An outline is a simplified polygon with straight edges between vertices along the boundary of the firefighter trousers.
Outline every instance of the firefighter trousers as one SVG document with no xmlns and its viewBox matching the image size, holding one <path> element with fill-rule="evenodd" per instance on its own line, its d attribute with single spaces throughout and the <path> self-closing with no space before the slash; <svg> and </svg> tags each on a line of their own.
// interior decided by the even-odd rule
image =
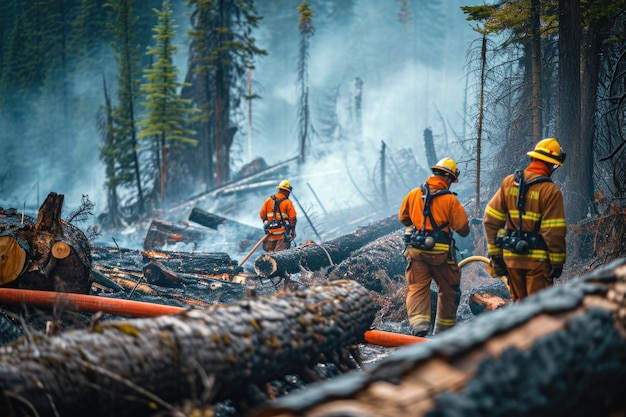
<svg viewBox="0 0 626 417">
<path fill-rule="evenodd" d="M 512 300 L 517 301 L 552 285 L 554 281 L 549 277 L 551 269 L 551 263 L 548 261 L 541 261 L 531 260 L 527 261 L 517 260 L 511 261 L 506 259 L 508 279 Z"/>
<path fill-rule="evenodd" d="M 433 334 L 447 330 L 455 325 L 457 309 L 460 301 L 460 287 L 461 273 L 456 263 L 448 263 L 448 253 L 430 253 L 409 247 L 404 254 L 408 261 L 405 275 L 408 288 L 406 302 L 407 314 L 413 334 L 419 334 L 429 330 L 431 322 L 431 300 L 430 289 L 433 279 L 438 289 L 437 310 Z"/>
</svg>

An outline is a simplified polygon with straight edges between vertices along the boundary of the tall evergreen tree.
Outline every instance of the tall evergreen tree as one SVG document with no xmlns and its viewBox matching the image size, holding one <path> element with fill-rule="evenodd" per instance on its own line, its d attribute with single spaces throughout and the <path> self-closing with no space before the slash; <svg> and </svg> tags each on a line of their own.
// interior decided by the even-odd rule
<svg viewBox="0 0 626 417">
<path fill-rule="evenodd" d="M 209 188 L 216 184 L 224 183 L 230 179 L 230 152 L 234 137 L 238 127 L 233 115 L 243 103 L 242 98 L 246 96 L 246 76 L 248 67 L 253 64 L 255 56 L 268 53 L 255 45 L 255 40 L 252 36 L 252 29 L 256 27 L 261 17 L 256 14 L 253 0 L 219 0 L 211 1 L 189 0 L 188 5 L 195 7 L 192 17 L 192 41 L 190 47 L 189 69 L 186 80 L 191 86 L 183 90 L 183 96 L 192 100 L 194 107 L 201 109 L 201 120 L 194 126 L 198 134 L 199 147 L 197 152 L 186 157 L 186 164 L 195 177 Z"/>
<path fill-rule="evenodd" d="M 174 22 L 171 18 L 172 13 L 170 0 L 163 0 L 162 9 L 154 11 L 158 16 L 158 25 L 154 28 L 156 47 L 148 47 L 148 53 L 157 59 L 151 68 L 145 71 L 146 83 L 142 85 L 141 89 L 146 98 L 145 107 L 147 111 L 144 118 L 138 123 L 143 128 L 139 134 L 139 138 L 150 138 L 153 144 L 153 148 L 157 149 L 156 160 L 158 166 L 161 200 L 165 198 L 167 175 L 167 150 L 176 150 L 176 146 L 196 145 L 197 141 L 191 137 L 196 133 L 187 127 L 191 115 L 197 110 L 190 107 L 191 100 L 181 98 L 179 91 L 182 86 L 177 80 L 179 73 L 173 62 L 173 56 L 178 51 L 173 42 L 176 34 Z"/>
<path fill-rule="evenodd" d="M 114 40 L 112 44 L 115 54 L 115 59 L 118 65 L 118 76 L 117 80 L 118 88 L 118 105 L 114 107 L 113 117 L 115 129 L 115 138 L 110 145 L 116 149 L 111 150 L 103 146 L 103 152 L 112 152 L 117 156 L 115 179 L 111 180 L 117 185 L 136 188 L 136 200 L 138 211 L 143 213 L 145 202 L 142 181 L 137 130 L 137 118 L 136 109 L 138 97 L 138 79 L 141 69 L 138 64 L 141 58 L 140 46 L 135 43 L 136 35 L 134 28 L 138 18 L 133 14 L 133 6 L 134 0 L 109 0 L 105 5 L 112 8 L 115 20 L 109 27 L 113 34 Z"/>
</svg>

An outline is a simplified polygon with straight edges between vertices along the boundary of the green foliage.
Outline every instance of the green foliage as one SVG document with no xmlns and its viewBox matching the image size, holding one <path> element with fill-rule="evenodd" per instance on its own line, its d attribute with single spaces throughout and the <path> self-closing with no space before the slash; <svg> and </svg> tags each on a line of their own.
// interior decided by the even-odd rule
<svg viewBox="0 0 626 417">
<path fill-rule="evenodd" d="M 148 47 L 148 53 L 156 58 L 154 65 L 145 71 L 146 83 L 142 85 L 141 90 L 146 95 L 145 107 L 147 111 L 144 118 L 138 124 L 144 128 L 139 134 L 140 138 L 150 137 L 154 140 L 164 139 L 166 143 L 175 142 L 190 145 L 196 145 L 197 141 L 189 136 L 194 136 L 195 131 L 186 128 L 189 118 L 198 111 L 190 107 L 191 100 L 182 99 L 178 91 L 184 84 L 177 82 L 177 78 L 180 74 L 173 62 L 173 57 L 177 50 L 173 42 L 176 27 L 171 19 L 171 5 L 169 0 L 164 0 L 162 11 L 155 10 L 159 18 L 159 24 L 154 28 L 155 33 L 156 47 Z M 169 146 L 166 144 L 159 144 L 159 146 Z"/>
</svg>

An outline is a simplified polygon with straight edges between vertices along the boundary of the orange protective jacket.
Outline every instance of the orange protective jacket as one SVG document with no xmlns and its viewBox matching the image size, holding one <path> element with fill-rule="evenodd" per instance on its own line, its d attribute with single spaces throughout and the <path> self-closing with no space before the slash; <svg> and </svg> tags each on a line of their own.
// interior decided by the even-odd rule
<svg viewBox="0 0 626 417">
<path fill-rule="evenodd" d="M 485 210 L 483 221 L 488 245 L 488 251 L 491 256 L 503 256 L 510 267 L 521 267 L 529 261 L 541 261 L 547 259 L 553 264 L 564 264 L 566 259 L 566 224 L 562 194 L 558 187 L 552 182 L 542 182 L 531 185 L 527 190 L 526 195 L 525 212 L 522 217 L 522 232 L 532 232 L 539 223 L 538 234 L 545 242 L 547 249 L 536 248 L 531 250 L 526 254 L 518 254 L 496 246 L 496 237 L 499 229 L 506 228 L 509 232 L 517 229 L 519 222 L 519 212 L 517 206 L 517 197 L 519 190 L 519 184 L 515 183 L 513 173 L 504 179 L 499 189 L 489 202 Z M 550 170 L 541 161 L 533 161 L 524 171 L 524 181 L 527 182 L 541 175 L 548 176 Z"/>
<path fill-rule="evenodd" d="M 289 195 L 282 192 L 278 192 L 273 197 L 278 201 L 282 200 L 278 206 L 276 212 L 278 218 L 274 219 L 274 200 L 272 197 L 268 197 L 262 206 L 260 212 L 260 217 L 263 222 L 267 221 L 271 222 L 275 220 L 279 220 L 286 221 L 290 226 L 292 230 L 294 230 L 297 222 L 297 214 L 292 201 L 288 199 Z M 270 240 L 275 240 L 284 239 L 284 234 L 270 234 L 268 238 Z"/>
<path fill-rule="evenodd" d="M 462 205 L 454 194 L 444 194 L 432 199 L 430 208 L 433 218 L 439 227 L 448 221 L 448 225 L 441 229 L 451 235 L 452 230 L 456 232 L 463 237 L 468 235 L 470 230 L 467 215 Z M 407 227 L 413 225 L 419 230 L 424 223 L 424 200 L 420 186 L 407 193 L 400 206 L 398 217 L 401 223 Z M 430 187 L 431 193 L 439 189 L 448 189 L 447 184 L 443 178 L 432 174 L 425 183 Z M 441 243 L 436 243 L 432 252 L 447 252 L 449 249 L 449 244 Z M 435 230 L 428 217 L 426 219 L 425 230 Z"/>
</svg>

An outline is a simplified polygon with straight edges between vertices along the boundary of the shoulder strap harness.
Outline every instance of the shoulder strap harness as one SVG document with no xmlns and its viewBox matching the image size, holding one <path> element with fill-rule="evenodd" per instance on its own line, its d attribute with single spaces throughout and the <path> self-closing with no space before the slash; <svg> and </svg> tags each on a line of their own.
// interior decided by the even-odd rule
<svg viewBox="0 0 626 417">
<path fill-rule="evenodd" d="M 526 195 L 529 188 L 535 184 L 545 182 L 552 182 L 551 178 L 544 176 L 538 176 L 527 182 L 524 179 L 524 175 L 523 170 L 519 169 L 514 172 L 514 182 L 519 185 L 518 196 L 517 194 L 516 204 L 518 211 L 519 218 L 517 231 L 521 237 L 522 233 L 522 217 L 525 212 Z M 540 227 L 540 223 L 538 220 L 532 233 L 536 234 Z"/>
<path fill-rule="evenodd" d="M 277 199 L 275 195 L 272 195 L 271 198 L 274 202 L 273 210 L 274 216 L 274 220 L 279 220 L 277 219 L 283 220 L 282 216 L 279 217 L 278 215 L 280 212 L 280 205 L 283 201 L 287 200 L 287 197 L 281 198 L 282 199 Z"/>
<path fill-rule="evenodd" d="M 433 199 L 436 197 L 447 194 L 457 195 L 448 189 L 438 189 L 437 188 L 435 192 L 431 192 L 429 185 L 426 183 L 421 186 L 422 198 L 424 198 L 424 210 L 423 208 L 424 221 L 420 231 L 425 231 L 426 219 L 427 217 L 429 219 L 433 228 L 433 232 L 437 232 L 448 226 L 449 222 L 446 222 L 440 225 L 437 224 L 430 210 L 430 205 Z"/>
</svg>

